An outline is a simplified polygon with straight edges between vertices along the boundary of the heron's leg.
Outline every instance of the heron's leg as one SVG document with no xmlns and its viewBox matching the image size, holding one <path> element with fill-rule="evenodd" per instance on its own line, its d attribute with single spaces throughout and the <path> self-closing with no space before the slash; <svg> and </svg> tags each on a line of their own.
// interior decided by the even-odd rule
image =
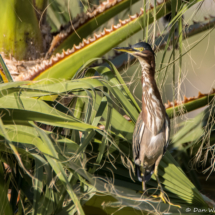
<svg viewBox="0 0 215 215">
<path fill-rule="evenodd" d="M 142 164 L 140 168 L 141 168 L 142 185 L 142 190 L 145 191 L 146 190 L 145 181 L 145 169 Z"/>
<path fill-rule="evenodd" d="M 154 174 L 158 183 L 158 188 L 160 189 L 160 193 L 157 197 L 157 195 L 152 195 L 152 197 L 157 198 L 161 198 L 164 203 L 177 207 L 181 208 L 181 206 L 179 205 L 175 205 L 171 203 L 167 195 L 167 198 L 165 193 L 166 192 L 164 192 L 158 176 L 158 167 L 160 161 L 162 157 L 162 155 L 160 159 L 158 159 L 159 162 L 156 162 L 155 167 Z"/>
<path fill-rule="evenodd" d="M 140 193 L 146 195 L 144 196 L 149 196 L 146 190 L 145 179 L 145 167 L 144 169 L 143 165 L 141 165 L 140 168 L 142 180 L 142 191 L 137 191 Z"/>
</svg>

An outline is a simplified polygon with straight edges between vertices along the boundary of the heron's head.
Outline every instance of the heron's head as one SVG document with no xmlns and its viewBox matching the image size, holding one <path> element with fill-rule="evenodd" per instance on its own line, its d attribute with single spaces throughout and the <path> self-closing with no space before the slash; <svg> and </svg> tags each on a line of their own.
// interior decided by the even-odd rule
<svg viewBox="0 0 215 215">
<path fill-rule="evenodd" d="M 140 42 L 135 44 L 130 47 L 119 47 L 113 48 L 118 51 L 125 52 L 132 55 L 138 59 L 142 65 L 144 64 L 149 65 L 149 66 L 154 68 L 154 64 L 155 64 L 154 60 L 154 56 L 155 54 L 151 47 L 148 43 L 144 42 Z"/>
</svg>

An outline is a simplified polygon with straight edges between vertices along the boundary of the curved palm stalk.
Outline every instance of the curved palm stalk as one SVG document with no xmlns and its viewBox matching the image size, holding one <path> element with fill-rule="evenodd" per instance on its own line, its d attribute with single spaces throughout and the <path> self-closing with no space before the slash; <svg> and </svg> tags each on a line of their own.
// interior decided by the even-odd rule
<svg viewBox="0 0 215 215">
<path fill-rule="evenodd" d="M 210 15 L 208 16 L 210 17 L 205 17 L 205 21 L 201 22 L 194 22 L 194 24 L 189 26 L 190 27 L 186 27 L 184 32 L 183 35 L 183 39 L 186 39 L 204 31 L 206 31 L 212 28 L 215 24 L 215 20 L 214 16 Z M 126 65 L 128 61 L 128 57 L 127 53 L 116 53 L 115 55 L 108 59 L 115 65 L 118 70 L 121 70 Z M 167 42 L 168 36 L 169 38 L 169 32 L 168 34 L 159 36 L 155 39 L 155 43 L 156 51 L 160 51 L 160 50 L 164 49 Z M 102 66 L 100 65 L 107 66 L 108 64 L 103 62 L 99 64 L 94 64 L 94 66 Z M 135 59 L 133 56 L 129 56 L 130 63 L 132 63 L 136 60 Z M 175 36 L 175 40 L 177 40 L 177 36 Z M 170 43 L 171 45 L 171 40 Z"/>
<path fill-rule="evenodd" d="M 166 109 L 166 111 L 170 119 L 180 115 L 185 114 L 192 111 L 210 104 L 213 100 L 215 96 L 215 89 L 213 88 L 210 93 L 206 94 L 202 94 L 200 91 L 197 96 L 187 98 L 184 94 L 184 97 L 183 101 L 179 101 L 175 100 L 174 103 L 168 100 L 168 101 L 169 102 L 164 104 Z M 128 121 L 132 120 L 128 117 L 126 117 Z"/>
<path fill-rule="evenodd" d="M 5 24 L 1 26 L 0 31 L 0 52 L 4 53 L 5 57 L 14 56 L 18 60 L 29 59 L 29 55 L 33 59 L 40 57 L 40 53 L 43 53 L 43 46 L 41 33 L 39 28 L 38 21 L 33 5 L 33 1 L 27 1 L 13 0 L 11 1 L 2 1 L 0 9 L 1 18 L 1 22 Z"/>
<path fill-rule="evenodd" d="M 194 97 L 186 98 L 188 97 L 184 96 L 184 100 L 180 102 L 176 101 L 174 101 L 174 105 L 173 106 L 173 102 L 169 102 L 168 100 L 168 104 L 165 104 L 166 110 L 167 113 L 170 118 L 172 118 L 179 115 L 183 113 L 186 113 L 192 111 L 209 104 L 214 99 L 215 93 L 215 89 L 213 88 L 210 93 L 206 94 L 198 93 L 198 96 Z"/>
<path fill-rule="evenodd" d="M 74 18 L 72 24 L 67 29 L 55 36 L 51 44 L 48 54 L 50 54 L 54 51 L 55 55 L 56 53 L 60 53 L 63 51 L 61 50 L 66 50 L 70 48 L 74 45 L 78 45 L 82 40 L 92 34 L 92 32 L 111 18 L 122 11 L 138 1 L 140 0 L 108 0 L 103 2 L 92 12 L 88 12 L 85 14 L 81 14 L 83 15 L 78 14 L 76 18 Z"/>
<path fill-rule="evenodd" d="M 134 16 L 130 16 L 130 18 L 120 22 L 119 24 L 114 26 L 110 29 L 104 29 L 104 31 L 98 35 L 95 34 L 94 37 L 87 40 L 84 39 L 82 43 L 78 46 L 74 46 L 72 50 L 63 51 L 62 55 L 58 54 L 50 59 L 51 60 L 44 61 L 33 69 L 26 75 L 22 75 L 18 76 L 16 80 L 40 80 L 46 78 L 59 78 L 68 79 L 72 77 L 75 73 L 83 64 L 83 58 L 85 62 L 94 57 L 100 56 L 124 40 L 129 36 L 133 34 L 142 29 L 143 17 L 143 10 L 141 10 L 140 14 L 135 14 Z M 157 19 L 161 17 L 170 12 L 170 5 L 172 1 L 168 0 L 163 3 L 156 6 L 157 14 Z M 151 13 L 153 9 L 149 9 L 146 13 L 149 14 L 149 24 L 153 22 L 153 17 Z M 188 3 L 188 8 L 189 7 L 202 0 L 193 0 Z M 60 71 L 63 69 L 66 72 L 62 74 Z"/>
</svg>

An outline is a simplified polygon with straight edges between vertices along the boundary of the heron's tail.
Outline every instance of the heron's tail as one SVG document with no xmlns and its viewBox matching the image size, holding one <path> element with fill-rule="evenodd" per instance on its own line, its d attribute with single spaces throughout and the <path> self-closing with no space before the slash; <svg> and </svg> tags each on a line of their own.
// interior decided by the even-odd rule
<svg viewBox="0 0 215 215">
<path fill-rule="evenodd" d="M 141 172 L 140 167 L 141 166 L 135 165 L 135 169 L 136 175 L 139 181 L 142 182 Z"/>
</svg>

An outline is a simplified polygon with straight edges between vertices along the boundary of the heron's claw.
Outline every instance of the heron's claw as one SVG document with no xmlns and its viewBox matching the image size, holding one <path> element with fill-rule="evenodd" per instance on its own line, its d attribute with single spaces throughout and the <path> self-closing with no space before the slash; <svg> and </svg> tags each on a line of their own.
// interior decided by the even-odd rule
<svg viewBox="0 0 215 215">
<path fill-rule="evenodd" d="M 148 190 L 143 190 L 145 191 L 141 190 L 143 191 L 138 190 L 137 193 L 144 194 L 144 196 L 146 196 L 150 197 L 150 196 L 147 191 Z"/>
<path fill-rule="evenodd" d="M 169 204 L 169 205 L 181 208 L 181 206 L 180 205 L 176 205 L 170 202 L 168 198 L 166 197 L 164 192 L 162 191 L 161 190 L 160 195 L 150 195 L 154 198 L 160 198 L 165 204 Z"/>
</svg>

